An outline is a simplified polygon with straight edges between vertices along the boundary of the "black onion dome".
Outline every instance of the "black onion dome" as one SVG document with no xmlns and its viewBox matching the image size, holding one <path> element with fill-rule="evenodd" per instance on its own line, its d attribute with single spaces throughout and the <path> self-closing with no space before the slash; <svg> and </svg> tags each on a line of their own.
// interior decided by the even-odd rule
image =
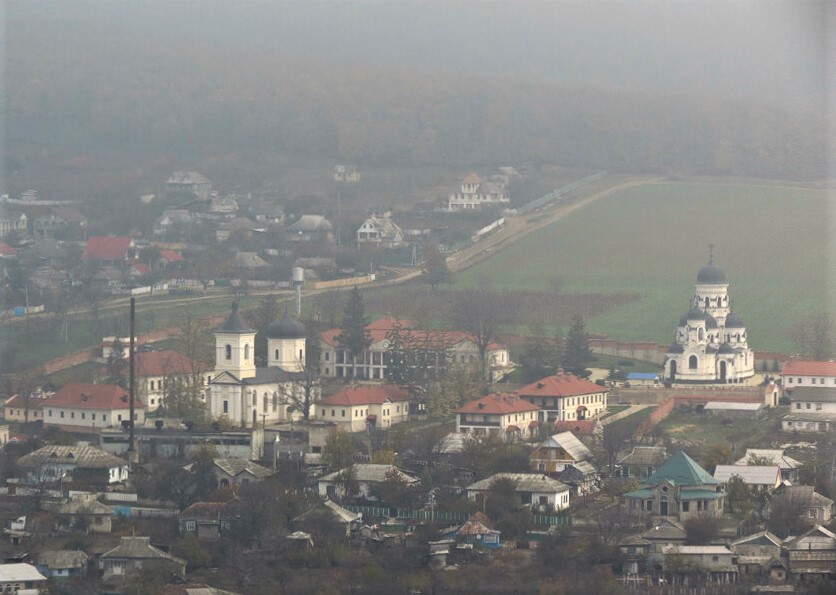
<svg viewBox="0 0 836 595">
<path fill-rule="evenodd" d="M 270 324 L 267 329 L 267 337 L 273 339 L 305 338 L 307 334 L 306 327 L 302 323 L 286 314 L 283 318 L 275 321 Z"/>
<path fill-rule="evenodd" d="M 719 354 L 732 354 L 736 353 L 735 349 L 729 344 L 727 343 L 723 343 L 719 348 L 717 352 Z"/>
<path fill-rule="evenodd" d="M 713 264 L 712 260 L 707 265 L 700 269 L 698 273 L 697 280 L 698 283 L 709 284 L 721 284 L 726 283 L 726 276 L 723 270 Z"/>
<path fill-rule="evenodd" d="M 673 343 L 668 349 L 668 353 L 675 354 L 680 354 L 684 352 L 684 350 L 683 346 L 677 343 Z"/>
<path fill-rule="evenodd" d="M 703 320 L 707 320 L 708 315 L 704 312 L 696 308 L 691 308 L 685 316 L 686 320 L 688 321 Z"/>
<path fill-rule="evenodd" d="M 232 311 L 228 318 L 217 328 L 215 332 L 222 333 L 238 333 L 242 334 L 247 333 L 254 333 L 257 331 L 250 327 L 239 311 L 239 307 L 237 302 L 232 302 Z"/>
<path fill-rule="evenodd" d="M 725 323 L 725 328 L 744 328 L 744 324 L 741 316 L 734 312 L 731 312 L 727 317 Z"/>
<path fill-rule="evenodd" d="M 718 324 L 716 319 L 711 315 L 706 313 L 706 328 L 709 329 L 714 329 L 718 328 Z"/>
</svg>

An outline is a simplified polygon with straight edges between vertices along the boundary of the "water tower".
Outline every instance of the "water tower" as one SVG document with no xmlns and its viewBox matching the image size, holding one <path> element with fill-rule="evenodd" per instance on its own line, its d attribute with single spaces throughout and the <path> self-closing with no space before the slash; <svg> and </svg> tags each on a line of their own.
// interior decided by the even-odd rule
<svg viewBox="0 0 836 595">
<path fill-rule="evenodd" d="M 304 281 L 304 269 L 300 267 L 293 267 L 292 270 L 291 284 L 296 293 L 296 316 L 297 318 L 301 317 L 301 292 Z"/>
</svg>

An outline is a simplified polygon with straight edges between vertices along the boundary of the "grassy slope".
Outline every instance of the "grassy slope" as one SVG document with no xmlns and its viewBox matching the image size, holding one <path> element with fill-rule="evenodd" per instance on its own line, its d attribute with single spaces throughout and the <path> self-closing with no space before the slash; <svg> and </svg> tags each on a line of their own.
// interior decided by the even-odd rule
<svg viewBox="0 0 836 595">
<path fill-rule="evenodd" d="M 665 183 L 626 190 L 593 204 L 536 233 L 459 276 L 461 284 L 478 283 L 490 275 L 495 287 L 548 289 L 557 277 L 564 292 L 639 292 L 645 297 L 589 321 L 589 329 L 624 340 L 655 340 L 663 343 L 671 341 L 679 316 L 687 310 L 697 271 L 707 261 L 709 243 L 715 243 L 716 263 L 727 272 L 733 306 L 749 326 L 750 343 L 755 349 L 793 351 L 792 323 L 826 307 L 825 283 L 827 262 L 826 195 L 825 191 L 773 186 L 716 184 Z"/>
</svg>

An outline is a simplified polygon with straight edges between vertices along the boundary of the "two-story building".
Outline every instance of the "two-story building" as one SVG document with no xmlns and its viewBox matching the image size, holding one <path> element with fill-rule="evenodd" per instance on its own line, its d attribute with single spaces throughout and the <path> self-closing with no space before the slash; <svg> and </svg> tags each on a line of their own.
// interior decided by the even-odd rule
<svg viewBox="0 0 836 595">
<path fill-rule="evenodd" d="M 404 244 L 404 235 L 400 227 L 391 219 L 391 213 L 387 212 L 381 215 L 374 213 L 361 224 L 356 233 L 356 239 L 358 246 L 368 245 L 372 245 L 384 248 L 395 248 Z"/>
<path fill-rule="evenodd" d="M 102 266 L 108 265 L 113 266 L 118 266 L 126 263 L 136 258 L 136 247 L 133 238 L 126 236 L 93 236 L 88 239 L 84 250 L 82 254 L 82 260 Z"/>
<path fill-rule="evenodd" d="M 488 206 L 505 206 L 511 203 L 508 191 L 502 186 L 493 182 L 484 180 L 475 173 L 469 173 L 462 181 L 458 191 L 450 193 L 448 197 L 448 207 L 449 211 L 478 210 Z"/>
<path fill-rule="evenodd" d="M 105 428 L 118 428 L 130 420 L 130 399 L 128 393 L 118 385 L 78 383 L 69 383 L 43 402 L 44 416 L 44 424 L 59 427 L 68 431 L 96 433 Z M 138 399 L 134 399 L 134 422 L 138 425 L 145 425 L 145 404 Z"/>
<path fill-rule="evenodd" d="M 789 570 L 793 577 L 803 580 L 810 580 L 833 579 L 836 575 L 836 535 L 821 525 L 817 525 L 808 531 L 785 542 L 784 547 L 789 564 Z"/>
<path fill-rule="evenodd" d="M 318 368 L 321 376 L 331 378 L 355 378 L 381 380 L 386 378 L 391 356 L 390 347 L 396 335 L 401 342 L 404 355 L 411 364 L 417 366 L 430 379 L 438 377 L 448 366 L 463 365 L 479 365 L 479 350 L 472 336 L 463 331 L 420 330 L 413 321 L 384 317 L 368 324 L 366 330 L 371 340 L 370 346 L 356 358 L 352 358 L 339 342 L 340 328 L 333 328 L 320 333 L 321 354 Z M 500 379 L 513 368 L 508 347 L 494 340 L 488 346 L 486 355 L 491 377 L 495 381 Z"/>
<path fill-rule="evenodd" d="M 341 429 L 351 432 L 362 431 L 369 425 L 374 427 L 387 428 L 395 424 L 408 420 L 410 396 L 406 388 L 391 384 L 375 385 L 365 385 L 361 384 L 349 387 L 319 401 L 317 405 L 317 419 L 338 424 Z"/>
<path fill-rule="evenodd" d="M 212 185 L 210 181 L 200 173 L 195 171 L 175 171 L 170 176 L 165 185 L 165 193 L 170 196 L 180 194 L 192 194 L 203 200 L 207 200 L 210 196 L 212 191 Z"/>
<path fill-rule="evenodd" d="M 562 432 L 551 436 L 538 445 L 529 457 L 531 471 L 549 474 L 562 472 L 568 466 L 590 461 L 594 458 L 592 451 L 571 432 Z"/>
<path fill-rule="evenodd" d="M 209 365 L 172 350 L 161 350 L 159 351 L 141 351 L 136 354 L 135 361 L 135 372 L 138 391 L 146 403 L 149 412 L 156 411 L 159 407 L 164 405 L 165 394 L 173 394 L 185 391 L 205 400 L 205 388 L 212 378 L 211 369 Z"/>
<path fill-rule="evenodd" d="M 781 381 L 785 390 L 790 390 L 800 387 L 815 387 L 819 388 L 830 387 L 836 387 L 836 361 L 789 360 L 788 360 L 783 365 L 781 373 Z"/>
<path fill-rule="evenodd" d="M 22 592 L 30 594 L 45 593 L 47 589 L 47 583 L 48 579 L 44 576 L 32 565 L 24 563 L 12 563 L 8 564 L 0 564 L 0 592 L 5 593 L 17 593 Z"/>
<path fill-rule="evenodd" d="M 793 432 L 826 432 L 836 429 L 836 387 L 830 386 L 813 386 L 801 385 L 792 389 L 790 393 L 790 411 L 782 420 L 782 427 L 784 431 Z"/>
<path fill-rule="evenodd" d="M 521 399 L 517 394 L 505 393 L 495 393 L 476 400 L 469 401 L 455 411 L 456 419 L 456 432 L 472 434 L 477 436 L 496 435 L 508 440 L 516 440 L 522 437 L 527 437 L 536 433 L 539 423 L 538 419 L 539 407 Z"/>
<path fill-rule="evenodd" d="M 541 411 L 539 421 L 550 424 L 559 421 L 588 420 L 598 416 L 606 410 L 608 401 L 608 389 L 590 381 L 559 370 L 557 374 L 546 377 L 522 387 L 518 391 L 521 398 L 537 406 Z"/>
</svg>

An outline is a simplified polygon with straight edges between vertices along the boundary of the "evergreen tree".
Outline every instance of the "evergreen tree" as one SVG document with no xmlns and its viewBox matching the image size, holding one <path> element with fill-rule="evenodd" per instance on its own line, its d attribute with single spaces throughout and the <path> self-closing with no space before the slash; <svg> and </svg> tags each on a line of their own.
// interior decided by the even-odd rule
<svg viewBox="0 0 836 595">
<path fill-rule="evenodd" d="M 388 346 L 387 352 L 385 355 L 387 363 L 385 375 L 388 382 L 402 386 L 410 386 L 413 381 L 413 376 L 410 364 L 410 355 L 407 350 L 403 327 L 399 321 L 395 320 L 393 327 L 387 334 Z"/>
<path fill-rule="evenodd" d="M 588 378 L 591 372 L 586 368 L 594 359 L 588 343 L 588 334 L 585 329 L 585 324 L 583 319 L 580 315 L 576 315 L 573 320 L 573 324 L 568 333 L 566 339 L 563 357 L 563 366 L 566 371 L 580 377 Z"/>
<path fill-rule="evenodd" d="M 446 258 L 435 244 L 427 244 L 424 249 L 423 276 L 426 282 L 430 283 L 433 290 L 440 284 L 445 283 L 449 283 L 451 274 L 447 264 Z"/>
<path fill-rule="evenodd" d="M 554 374 L 559 365 L 560 355 L 557 340 L 552 340 L 535 334 L 527 338 L 520 356 L 522 382 L 532 382 L 550 375 Z"/>
<path fill-rule="evenodd" d="M 370 321 L 366 316 L 364 303 L 359 289 L 355 286 L 352 290 L 344 309 L 341 331 L 336 339 L 340 347 L 344 349 L 352 360 L 352 369 L 356 359 L 371 345 L 371 337 L 366 327 Z M 354 368 L 351 373 L 354 375 Z"/>
<path fill-rule="evenodd" d="M 125 371 L 129 363 L 126 358 L 124 345 L 117 337 L 112 344 L 110 352 L 106 361 L 106 367 L 108 379 L 108 383 L 118 385 L 125 388 L 126 384 Z"/>
</svg>

